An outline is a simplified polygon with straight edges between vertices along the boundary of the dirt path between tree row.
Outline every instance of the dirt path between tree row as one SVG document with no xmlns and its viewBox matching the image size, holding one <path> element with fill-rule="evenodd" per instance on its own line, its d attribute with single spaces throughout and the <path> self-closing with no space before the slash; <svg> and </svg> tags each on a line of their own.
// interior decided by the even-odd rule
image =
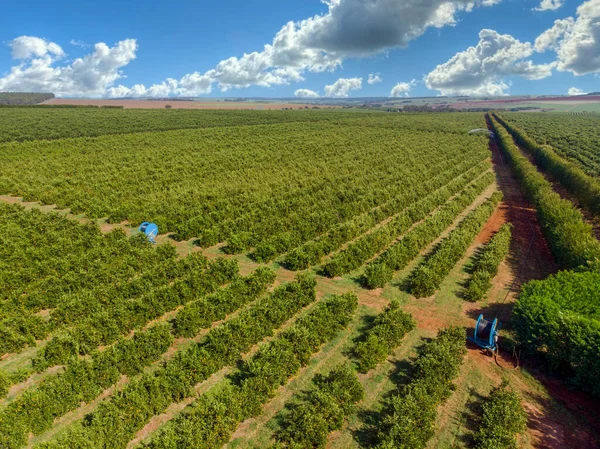
<svg viewBox="0 0 600 449">
<path fill-rule="evenodd" d="M 520 187 L 496 141 L 491 138 L 490 143 L 492 159 L 499 186 L 504 194 L 504 200 L 497 212 L 500 221 L 506 221 L 513 224 L 513 236 L 508 260 L 500 266 L 499 274 L 493 282 L 496 293 L 504 285 L 512 285 L 512 289 L 500 303 L 493 303 L 483 309 L 474 304 L 465 303 L 464 310 L 467 315 L 474 319 L 480 313 L 490 316 L 498 315 L 499 320 L 504 323 L 509 323 L 513 305 L 522 284 L 535 279 L 543 279 L 554 273 L 559 269 L 543 236 L 535 209 L 526 199 Z M 517 381 L 516 387 L 523 390 L 524 406 L 528 414 L 529 433 L 534 447 L 555 449 L 580 448 L 597 448 L 599 443 L 590 432 L 590 426 L 600 432 L 600 406 L 587 395 L 570 391 L 561 381 L 542 374 L 526 359 L 522 361 L 526 370 L 544 385 L 551 397 L 566 409 L 572 412 L 577 421 L 565 420 L 564 412 L 527 387 L 523 381 Z M 473 360 L 482 371 L 489 371 L 493 363 L 491 358 L 478 355 Z M 513 361 L 508 355 L 499 360 L 502 366 L 511 367 Z M 581 410 L 590 410 L 588 416 L 581 415 Z M 480 351 L 471 350 L 468 358 Z M 539 403 L 545 404 L 544 410 L 540 409 Z"/>
</svg>

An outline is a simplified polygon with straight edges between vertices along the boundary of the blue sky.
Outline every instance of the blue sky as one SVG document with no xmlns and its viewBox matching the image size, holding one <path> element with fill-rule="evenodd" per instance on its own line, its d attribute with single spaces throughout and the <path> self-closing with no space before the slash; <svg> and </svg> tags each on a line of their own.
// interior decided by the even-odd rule
<svg viewBox="0 0 600 449">
<path fill-rule="evenodd" d="M 107 97 L 126 96 L 244 96 L 291 97 L 295 95 L 346 96 L 396 96 L 543 94 L 562 94 L 600 90 L 600 0 L 331 0 L 327 3 L 316 0 L 280 0 L 201 2 L 188 0 L 121 2 L 110 0 L 101 2 L 22 0 L 5 4 L 0 19 L 0 90 L 52 91 L 61 96 Z M 369 74 L 379 74 L 380 82 L 369 84 Z"/>
</svg>

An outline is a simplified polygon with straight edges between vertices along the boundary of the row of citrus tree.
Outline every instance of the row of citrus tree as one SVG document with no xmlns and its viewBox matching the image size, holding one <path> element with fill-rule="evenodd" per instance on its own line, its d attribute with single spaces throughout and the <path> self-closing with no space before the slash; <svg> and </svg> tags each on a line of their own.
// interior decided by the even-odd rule
<svg viewBox="0 0 600 449">
<path fill-rule="evenodd" d="M 426 183 L 420 184 L 384 205 L 333 228 L 325 234 L 296 248 L 285 256 L 283 263 L 286 267 L 292 270 L 301 270 L 320 263 L 325 256 L 338 250 L 346 243 L 360 236 L 388 218 L 403 211 L 416 202 L 453 182 L 457 177 L 466 178 L 479 171 L 489 168 L 489 161 L 483 161 L 476 164 L 477 159 L 460 162 L 451 168 L 434 176 Z"/>
<path fill-rule="evenodd" d="M 238 261 L 219 258 L 208 264 L 205 270 L 191 269 L 183 276 L 167 284 L 145 292 L 140 296 L 117 302 L 107 307 L 103 307 L 78 321 L 71 327 L 57 334 L 38 353 L 33 360 L 35 370 L 42 371 L 51 366 L 63 363 L 73 356 L 89 354 L 99 346 L 111 344 L 121 337 L 125 336 L 134 329 L 139 328 L 182 305 L 186 304 L 214 291 L 221 286 L 234 280 L 238 274 Z"/>
<path fill-rule="evenodd" d="M 550 114 L 528 113 L 503 113 L 502 116 L 508 120 L 511 126 L 515 125 L 519 127 L 538 143 L 550 145 L 559 155 L 583 170 L 588 175 L 594 177 L 600 176 L 600 148 L 598 144 L 600 140 L 600 132 L 598 128 L 598 114 L 580 115 L 557 113 Z"/>
<path fill-rule="evenodd" d="M 400 240 L 391 246 L 383 253 L 371 261 L 365 269 L 363 284 L 371 289 L 385 286 L 393 278 L 393 273 L 402 269 L 426 247 L 439 237 L 442 232 L 451 225 L 461 212 L 467 207 L 494 182 L 494 177 L 493 173 L 487 173 L 468 185 L 457 195 L 452 197 L 431 215 L 412 229 Z M 450 197 L 448 192 L 445 197 Z"/>
<path fill-rule="evenodd" d="M 516 175 L 527 197 L 536 208 L 541 227 L 553 253 L 560 265 L 564 268 L 586 267 L 590 264 L 597 264 L 600 259 L 600 244 L 593 234 L 591 225 L 585 222 L 583 215 L 571 202 L 563 198 L 554 191 L 551 184 L 521 152 L 514 142 L 512 137 L 493 115 L 489 115 L 490 120 L 498 136 L 501 148 L 507 154 L 511 167 Z"/>
<path fill-rule="evenodd" d="M 416 223 L 424 219 L 451 198 L 458 193 L 481 174 L 481 170 L 485 170 L 485 164 L 469 172 L 465 175 L 454 179 L 449 184 L 420 200 L 395 217 L 389 222 L 354 241 L 345 249 L 334 256 L 323 265 L 323 271 L 328 277 L 333 277 L 348 273 L 358 268 L 371 258 L 394 242 L 398 237 L 407 231 Z M 485 174 L 482 178 L 488 178 Z"/>
<path fill-rule="evenodd" d="M 14 352 L 45 338 L 54 328 L 54 322 L 43 319 L 37 312 L 51 310 L 61 304 L 65 297 L 108 284 L 126 283 L 134 277 L 158 270 L 162 267 L 175 263 L 176 252 L 172 245 L 152 246 L 136 238 L 127 238 L 124 232 L 119 230 L 103 235 L 96 225 L 84 225 L 56 214 L 42 212 L 36 209 L 29 210 L 19 205 L 0 203 L 0 231 L 2 238 L 0 249 L 0 354 Z"/>
<path fill-rule="evenodd" d="M 461 175 L 473 167 L 477 162 L 481 162 L 482 157 L 481 153 L 473 152 L 470 157 L 460 156 L 438 160 L 432 160 L 431 165 L 420 172 L 423 181 L 412 186 L 410 190 L 403 190 L 395 194 L 386 202 L 375 207 L 363 214 L 357 215 L 347 221 L 325 229 L 328 232 L 318 232 L 314 226 L 314 232 L 291 233 L 287 232 L 270 237 L 258 244 L 251 254 L 254 259 L 263 262 L 272 260 L 279 255 L 294 249 L 295 256 L 286 256 L 286 264 L 296 270 L 305 268 L 318 262 L 320 258 L 336 249 L 347 241 L 365 232 L 384 220 L 400 212 L 410 205 L 444 185 L 454 178 Z M 304 267 L 289 263 L 294 260 L 306 260 L 307 251 L 312 256 L 309 264 Z M 329 235 L 336 236 L 336 240 L 327 239 Z M 347 239 L 338 243 L 343 235 Z M 355 234 L 361 230 L 360 234 Z M 314 222 L 319 221 L 315 218 Z"/>
<path fill-rule="evenodd" d="M 73 356 L 67 360 L 64 371 L 47 376 L 36 386 L 21 393 L 0 412 L 0 429 L 6 436 L 4 441 L 0 441 L 10 447 L 21 447 L 26 441 L 27 435 L 31 432 L 37 436 L 51 428 L 55 419 L 79 407 L 82 402 L 90 402 L 106 389 L 117 382 L 122 375 L 132 377 L 141 374 L 144 369 L 161 358 L 171 346 L 177 333 L 171 323 L 160 323 L 147 329 L 138 331 L 131 338 L 121 339 L 113 345 L 100 351 L 94 350 L 89 358 L 80 358 Z M 209 304 L 207 312 L 217 320 L 225 318 L 229 314 L 258 298 L 274 280 L 274 274 L 269 268 L 260 268 L 246 277 L 237 279 L 225 289 L 206 297 L 204 301 Z M 204 317 L 199 317 L 198 331 L 210 327 L 211 323 L 207 323 Z"/>
<path fill-rule="evenodd" d="M 179 402 L 195 394 L 194 386 L 204 381 L 223 368 L 234 365 L 254 345 L 271 335 L 288 320 L 316 300 L 315 279 L 305 276 L 299 276 L 297 281 L 280 286 L 272 293 L 258 300 L 232 318 L 211 329 L 200 342 L 179 350 L 157 368 L 131 380 L 125 387 L 106 400 L 102 401 L 87 418 L 72 425 L 64 434 L 48 443 L 43 447 L 88 447 L 90 443 L 95 447 L 125 447 L 138 431 L 144 427 L 153 416 L 163 413 L 171 404 Z"/>
<path fill-rule="evenodd" d="M 580 168 L 568 160 L 558 155 L 552 147 L 547 145 L 541 145 L 527 135 L 524 130 L 514 124 L 507 123 L 499 114 L 494 114 L 495 117 L 515 139 L 518 144 L 525 149 L 532 155 L 539 166 L 551 174 L 553 178 L 560 182 L 569 192 L 573 194 L 580 204 L 594 214 L 600 214 L 600 183 L 597 178 L 587 174 Z"/>
<path fill-rule="evenodd" d="M 416 268 L 411 275 L 410 282 L 410 289 L 414 296 L 419 298 L 433 295 L 440 287 L 442 282 L 453 268 L 464 255 L 466 251 L 493 213 L 502 198 L 502 192 L 495 192 L 491 197 L 478 206 L 467 215 L 434 250 L 421 265 Z"/>
<path fill-rule="evenodd" d="M 297 394 L 287 403 L 285 409 L 276 419 L 278 426 L 274 436 L 276 441 L 274 448 L 294 448 L 298 447 L 325 448 L 330 433 L 341 428 L 346 420 L 356 411 L 356 404 L 364 398 L 364 389 L 357 376 L 354 367 L 348 362 L 334 368 L 325 376 L 318 374 L 312 379 L 313 387 L 308 392 Z M 359 371 L 366 373 L 381 363 L 398 347 L 405 336 L 417 326 L 411 315 L 401 310 L 398 302 L 393 302 L 376 317 L 352 351 Z"/>
</svg>

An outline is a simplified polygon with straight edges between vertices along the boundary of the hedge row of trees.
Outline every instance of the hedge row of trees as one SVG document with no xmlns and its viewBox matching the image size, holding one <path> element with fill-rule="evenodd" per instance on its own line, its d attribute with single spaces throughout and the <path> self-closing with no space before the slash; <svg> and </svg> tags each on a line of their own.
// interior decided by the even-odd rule
<svg viewBox="0 0 600 449">
<path fill-rule="evenodd" d="M 11 438 L 6 442 L 11 447 L 20 447 L 29 433 L 40 434 L 51 428 L 53 420 L 79 407 L 82 402 L 89 402 L 95 398 L 104 390 L 118 381 L 121 375 L 134 376 L 142 373 L 145 367 L 158 360 L 169 348 L 174 340 L 172 326 L 168 323 L 161 323 L 148 329 L 136 332 L 132 338 L 120 339 L 117 343 L 102 351 L 94 351 L 90 358 L 82 359 L 75 357 L 70 358 L 64 372 L 46 377 L 36 388 L 27 390 L 0 413 L 0 433 L 5 432 Z M 260 268 L 249 276 L 235 280 L 232 284 L 220 292 L 209 297 L 214 301 L 213 307 L 231 311 L 231 303 L 244 304 L 259 297 L 274 280 L 274 272 L 267 268 Z M 199 329 L 208 327 L 211 323 L 198 326 Z M 219 299 L 225 299 L 226 303 L 219 303 Z M 205 317 L 198 317 L 202 322 Z"/>
<path fill-rule="evenodd" d="M 285 383 L 310 361 L 311 356 L 317 352 L 323 344 L 331 340 L 348 325 L 358 305 L 357 295 L 348 293 L 340 296 L 333 296 L 320 303 L 272 341 L 260 347 L 257 353 L 240 367 L 239 372 L 233 375 L 230 382 L 226 380 L 213 391 L 200 397 L 187 409 L 161 429 L 144 447 L 156 449 L 191 447 L 202 449 L 213 449 L 221 446 L 227 442 L 239 424 L 250 417 L 260 415 L 264 404 L 275 395 L 278 388 Z"/>
<path fill-rule="evenodd" d="M 360 215 L 352 220 L 335 227 L 325 234 L 296 248 L 285 256 L 284 265 L 290 270 L 303 270 L 320 263 L 323 257 L 337 250 L 344 244 L 368 231 L 389 217 L 400 212 L 417 201 L 430 194 L 436 189 L 440 189 L 456 177 L 463 176 L 468 178 L 470 174 L 485 170 L 490 167 L 489 161 L 483 161 L 473 166 L 474 160 L 469 160 L 456 163 L 455 159 L 449 161 L 451 168 L 436 175 L 428 182 L 420 184 L 396 198 L 364 215 Z"/>
<path fill-rule="evenodd" d="M 201 330 L 208 327 L 214 322 L 222 320 L 229 314 L 245 305 L 254 297 L 241 295 L 235 289 L 227 288 L 218 291 L 199 300 L 187 303 L 177 314 L 171 322 L 173 326 L 173 331 L 176 336 L 181 337 L 192 337 L 197 334 Z M 276 276 L 274 271 L 267 267 L 259 267 L 253 274 L 252 278 L 244 280 L 244 287 L 251 291 L 262 292 L 266 286 L 273 283 Z M 243 281 L 235 280 L 232 285 L 238 284 Z"/>
<path fill-rule="evenodd" d="M 305 192 L 302 198 L 293 198 L 281 197 L 276 208 L 272 208 L 268 211 L 258 210 L 239 216 L 232 222 L 225 222 L 205 231 L 198 242 L 204 246 L 215 244 L 221 240 L 227 238 L 226 252 L 238 253 L 254 247 L 251 256 L 259 262 L 267 262 L 307 241 L 325 233 L 332 227 L 361 215 L 382 204 L 403 195 L 408 186 L 406 182 L 410 177 L 413 181 L 411 186 L 424 184 L 450 166 L 450 160 L 460 160 L 458 154 L 447 155 L 429 153 L 430 165 L 421 167 L 418 172 L 411 171 L 392 179 L 387 178 L 390 169 L 382 167 L 379 173 L 367 171 L 353 178 L 353 183 L 349 183 L 351 193 L 341 189 L 350 179 L 344 176 L 339 184 L 316 184 Z M 390 164 L 398 164 L 397 154 L 393 151 L 378 157 L 384 160 L 388 160 Z M 468 155 L 462 154 L 463 158 L 480 161 L 486 157 L 480 152 L 474 151 Z M 284 215 L 283 211 L 292 213 L 280 223 L 273 218 Z M 231 235 L 231 229 L 242 230 Z M 291 205 L 292 201 L 299 202 L 292 209 Z M 320 209 L 315 209 L 315 204 L 321 204 Z M 406 166 L 397 168 L 406 171 Z"/>
<path fill-rule="evenodd" d="M 380 363 L 384 361 L 400 344 L 403 338 L 416 327 L 416 323 L 412 315 L 401 310 L 399 301 L 392 301 L 388 307 L 376 317 L 371 328 L 367 331 L 365 340 L 358 343 L 353 351 L 358 361 L 358 371 L 365 373 L 374 368 Z"/>
<path fill-rule="evenodd" d="M 127 238 L 124 232 L 119 230 L 103 235 L 96 225 L 84 225 L 56 214 L 42 212 L 36 209 L 27 210 L 20 205 L 0 203 L 0 233 L 2 237 L 0 248 L 0 327 L 0 354 L 15 352 L 46 337 L 60 327 L 53 320 L 47 321 L 35 314 L 41 310 L 54 308 L 69 297 L 106 285 L 126 283 L 135 277 L 158 271 L 163 267 L 175 263 L 176 251 L 172 245 L 151 245 L 136 238 Z"/>
<path fill-rule="evenodd" d="M 104 390 L 118 381 L 122 372 L 131 375 L 139 373 L 143 367 L 157 360 L 160 355 L 168 349 L 173 340 L 168 325 L 160 325 L 143 332 L 138 333 L 132 338 L 101 353 L 95 354 L 91 360 L 80 360 L 75 358 L 70 361 L 64 372 L 47 377 L 36 388 L 27 390 L 0 412 L 0 446 L 4 448 L 17 448 L 26 444 L 30 433 L 37 435 L 51 428 L 55 419 L 80 406 L 82 402 L 88 402 L 94 399 Z"/>
<path fill-rule="evenodd" d="M 207 379 L 222 368 L 236 364 L 241 355 L 273 332 L 302 309 L 316 300 L 315 283 L 314 278 L 299 275 L 296 282 L 280 286 L 271 294 L 259 300 L 250 307 L 241 311 L 239 315 L 212 329 L 201 342 L 179 351 L 157 369 L 133 380 L 111 398 L 101 403 L 96 410 L 57 439 L 43 445 L 47 448 L 67 447 L 71 448 L 102 447 L 124 448 L 127 444 L 152 416 L 163 413 L 168 406 L 194 394 L 194 386 Z M 323 330 L 310 337 L 316 340 L 328 330 Z M 342 310 L 336 310 L 340 320 L 345 316 Z M 322 325 L 321 321 L 315 319 L 315 325 Z M 310 327 L 314 333 L 318 328 Z"/>
<path fill-rule="evenodd" d="M 33 360 L 33 367 L 40 372 L 51 366 L 66 362 L 72 356 L 89 354 L 99 346 L 111 344 L 119 338 L 159 317 L 181 305 L 215 291 L 219 287 L 234 280 L 238 276 L 239 265 L 236 260 L 220 258 L 209 263 L 206 270 L 193 271 L 169 284 L 150 291 L 137 298 L 117 303 L 103 309 L 80 321 L 73 327 L 55 336 L 37 355 Z"/>
<path fill-rule="evenodd" d="M 493 116 L 488 116 L 500 141 L 500 146 L 508 156 L 510 164 L 529 200 L 535 205 L 542 229 L 558 262 L 565 268 L 573 268 L 595 263 L 600 259 L 600 244 L 593 234 L 591 225 L 585 222 L 581 213 L 570 201 L 563 199 L 553 190 L 552 186 L 528 159 L 521 152 L 514 142 L 512 137 Z"/>
<path fill-rule="evenodd" d="M 10 372 L 6 372 L 0 368 L 0 399 L 3 399 L 8 393 L 11 387 L 16 384 L 20 383 L 26 380 L 34 371 L 28 367 L 24 367 Z"/>
<path fill-rule="evenodd" d="M 521 404 L 520 398 L 510 387 L 506 379 L 501 385 L 493 389 L 488 398 L 486 398 L 482 405 L 483 411 L 479 425 L 474 437 L 476 449 L 519 449 L 517 436 L 525 431 L 527 427 L 527 415 Z"/>
<path fill-rule="evenodd" d="M 416 202 L 383 226 L 363 236 L 336 255 L 323 265 L 322 270 L 328 277 L 333 277 L 348 273 L 360 267 L 368 260 L 384 249 L 416 223 L 423 219 L 439 206 L 443 204 L 467 185 L 482 172 L 474 169 L 465 176 L 458 177 L 441 189 Z M 479 169 L 484 170 L 485 164 Z"/>
<path fill-rule="evenodd" d="M 300 397 L 296 397 L 288 408 L 289 412 L 282 417 L 281 427 L 275 437 L 277 442 L 272 449 L 299 448 L 306 448 L 325 449 L 329 433 L 342 427 L 346 419 L 356 411 L 356 404 L 364 398 L 364 389 L 350 363 L 345 363 L 332 369 L 327 376 L 317 375 L 312 380 L 314 387 Z"/>
<path fill-rule="evenodd" d="M 428 441 L 434 435 L 437 416 L 437 409 L 440 404 L 449 398 L 454 388 L 452 381 L 458 376 L 460 366 L 466 353 L 465 341 L 466 337 L 464 329 L 456 327 L 440 330 L 436 338 L 419 349 L 417 358 L 413 365 L 414 373 L 410 383 L 400 386 L 397 392 L 388 399 L 383 412 L 383 418 L 379 427 L 377 449 L 397 448 L 412 449 L 420 449 L 426 447 Z"/>
<path fill-rule="evenodd" d="M 457 226 L 436 248 L 433 253 L 429 255 L 427 259 L 413 271 L 410 280 L 410 288 L 413 295 L 418 298 L 431 296 L 439 289 L 443 281 L 452 269 L 464 255 L 467 249 L 492 215 L 503 196 L 501 192 L 494 192 L 491 197 L 471 211 Z"/>
<path fill-rule="evenodd" d="M 527 350 L 538 353 L 547 360 L 550 368 L 566 377 L 570 384 L 589 392 L 596 396 L 600 396 L 600 385 L 597 380 L 600 369 L 600 275 L 597 271 L 581 272 L 572 272 L 564 271 L 552 276 L 542 281 L 533 281 L 525 285 L 514 307 L 512 321 L 517 334 L 518 342 Z"/>
<path fill-rule="evenodd" d="M 537 164 L 543 169 L 550 173 L 554 179 L 558 181 L 571 193 L 575 196 L 580 204 L 594 214 L 600 214 L 600 183 L 597 178 L 586 174 L 583 170 L 566 159 L 556 154 L 552 147 L 545 145 L 540 145 L 526 134 L 524 130 L 513 124 L 508 124 L 499 114 L 494 114 L 495 118 L 503 125 L 514 138 L 518 144 L 532 154 Z"/>
<path fill-rule="evenodd" d="M 367 265 L 362 282 L 367 287 L 372 289 L 383 287 L 392 279 L 394 272 L 402 269 L 433 241 L 449 226 L 453 223 L 457 216 L 479 196 L 494 180 L 494 175 L 488 172 L 466 187 L 462 192 L 442 206 L 432 215 L 428 217 L 408 233 L 397 243 L 390 247 L 382 254 Z"/>
<path fill-rule="evenodd" d="M 600 131 L 598 127 L 598 114 L 592 114 L 554 113 L 550 114 L 528 113 L 503 113 L 509 122 L 517 125 L 527 133 L 536 142 L 549 145 L 560 155 L 592 177 L 600 176 Z"/>
<path fill-rule="evenodd" d="M 509 251 L 512 234 L 512 224 L 507 223 L 496 233 L 484 247 L 474 264 L 471 275 L 464 293 L 465 298 L 469 301 L 474 302 L 485 298 L 492 285 L 493 278 L 497 275 L 499 265 L 506 257 Z"/>
<path fill-rule="evenodd" d="M 279 255 L 295 248 L 291 253 L 286 256 L 285 262 L 288 267 L 294 270 L 305 269 L 320 262 L 321 258 L 337 249 L 343 244 L 367 231 L 387 218 L 400 212 L 423 197 L 442 187 L 454 178 L 474 169 L 474 164 L 484 164 L 481 153 L 475 152 L 467 156 L 461 156 L 439 161 L 432 161 L 432 166 L 437 167 L 435 172 L 429 167 L 421 173 L 423 181 L 418 183 L 409 190 L 400 192 L 388 201 L 370 210 L 336 226 L 323 233 L 315 240 L 311 240 L 304 244 L 301 243 L 314 237 L 314 235 L 301 235 L 288 232 L 274 236 L 259 244 L 251 254 L 254 259 L 263 262 L 272 260 Z"/>
<path fill-rule="evenodd" d="M 148 293 L 165 287 L 174 282 L 187 277 L 192 273 L 201 273 L 209 269 L 209 260 L 199 252 L 195 252 L 182 259 L 170 259 L 131 279 L 119 282 L 97 286 L 92 289 L 88 289 L 63 296 L 55 308 L 50 311 L 50 323 L 56 328 L 72 325 L 83 321 L 92 314 L 105 313 L 112 307 L 120 307 L 123 303 L 142 296 Z M 213 265 L 210 269 L 215 270 L 219 265 Z"/>
</svg>

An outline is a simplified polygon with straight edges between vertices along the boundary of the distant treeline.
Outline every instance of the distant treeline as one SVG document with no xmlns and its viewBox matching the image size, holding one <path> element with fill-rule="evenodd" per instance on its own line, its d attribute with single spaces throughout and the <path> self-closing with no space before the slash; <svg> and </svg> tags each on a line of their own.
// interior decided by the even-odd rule
<svg viewBox="0 0 600 449">
<path fill-rule="evenodd" d="M 0 92 L 0 105 L 31 105 L 38 104 L 50 99 L 55 98 L 55 95 L 51 93 L 39 93 L 17 92 Z"/>
</svg>

